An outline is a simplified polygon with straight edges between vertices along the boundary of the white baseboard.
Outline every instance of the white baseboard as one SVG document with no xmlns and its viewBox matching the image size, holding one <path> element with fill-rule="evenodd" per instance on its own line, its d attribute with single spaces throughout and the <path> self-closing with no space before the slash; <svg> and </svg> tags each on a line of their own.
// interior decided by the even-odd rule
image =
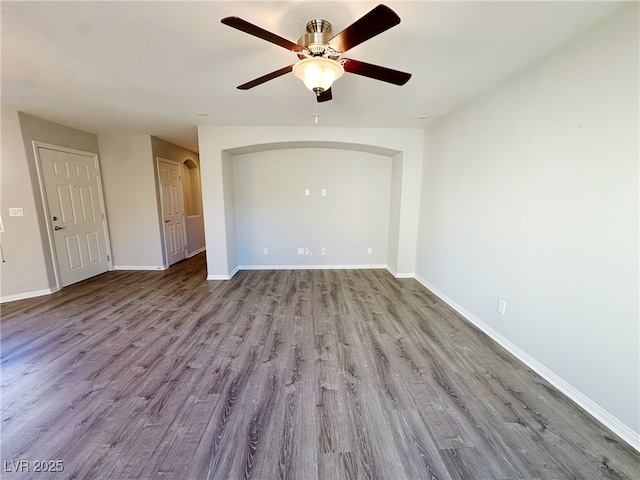
<svg viewBox="0 0 640 480">
<path fill-rule="evenodd" d="M 190 258 L 196 255 L 205 251 L 206 251 L 206 247 L 203 247 L 199 249 L 192 252 L 189 252 L 187 258 Z"/>
<path fill-rule="evenodd" d="M 168 268 L 164 266 L 156 266 L 134 265 L 114 265 L 113 270 L 122 271 L 153 271 L 164 270 Z"/>
<path fill-rule="evenodd" d="M 214 280 L 229 280 L 234 276 L 232 275 L 207 275 L 206 279 L 207 281 Z"/>
<path fill-rule="evenodd" d="M 608 412 L 559 376 L 521 349 L 470 312 L 420 277 L 415 274 L 414 278 L 426 288 L 454 309 L 468 321 L 474 325 L 547 381 L 626 442 L 635 450 L 640 451 L 640 435 Z"/>
<path fill-rule="evenodd" d="M 396 278 L 400 279 L 411 278 L 415 278 L 415 274 L 413 273 L 399 273 L 397 272 L 389 266 L 388 265 L 384 268 Z"/>
<path fill-rule="evenodd" d="M 246 271 L 253 270 L 314 270 L 323 269 L 327 270 L 344 269 L 384 269 L 388 267 L 386 265 L 374 265 L 242 265 L 238 266 L 228 275 L 208 275 L 206 280 L 229 280 L 240 270 Z"/>
<path fill-rule="evenodd" d="M 411 273 L 398 273 L 394 274 L 394 277 L 400 279 L 404 279 L 411 278 L 411 279 L 415 278 L 415 274 Z"/>
<path fill-rule="evenodd" d="M 352 269 L 386 269 L 387 265 L 370 264 L 365 265 L 241 265 L 237 268 L 240 270 L 311 270 L 322 269 L 329 270 Z"/>
<path fill-rule="evenodd" d="M 20 300 L 38 297 L 51 294 L 56 292 L 60 289 L 56 288 L 51 288 L 45 289 L 35 291 L 27 292 L 11 295 L 0 297 L 0 303 L 5 303 Z"/>
</svg>

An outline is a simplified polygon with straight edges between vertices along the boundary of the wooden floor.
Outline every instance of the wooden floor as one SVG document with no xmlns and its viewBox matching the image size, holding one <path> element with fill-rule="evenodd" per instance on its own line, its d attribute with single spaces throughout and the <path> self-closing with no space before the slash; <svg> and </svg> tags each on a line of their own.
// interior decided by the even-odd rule
<svg viewBox="0 0 640 480">
<path fill-rule="evenodd" d="M 640 455 L 469 324 L 414 280 L 397 280 L 384 270 L 241 271 L 231 281 L 207 281 L 203 254 L 163 272 L 111 272 L 48 296 L 3 304 L 1 330 L 2 478 L 155 479 L 309 479 L 370 478 L 393 479 L 591 479 L 640 478 Z M 44 467 L 64 471 L 45 475 L 34 471 L 40 461 L 60 461 Z"/>
</svg>

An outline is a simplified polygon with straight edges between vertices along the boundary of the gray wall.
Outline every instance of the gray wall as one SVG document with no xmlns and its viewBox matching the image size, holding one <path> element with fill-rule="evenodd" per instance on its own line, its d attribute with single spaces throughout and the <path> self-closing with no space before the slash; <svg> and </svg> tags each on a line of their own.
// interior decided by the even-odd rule
<svg viewBox="0 0 640 480">
<path fill-rule="evenodd" d="M 200 163 L 198 154 L 153 136 L 151 136 L 151 143 L 155 178 L 157 178 L 157 159 L 158 157 L 178 162 L 182 164 L 187 160 L 192 160 L 199 167 Z M 203 250 L 205 246 L 204 231 L 204 222 L 202 213 L 198 215 L 186 216 L 185 221 L 187 237 L 187 248 L 189 254 Z M 160 216 L 161 208 L 159 190 L 157 192 L 158 212 Z M 164 237 L 161 235 L 161 239 L 164 245 Z M 198 211 L 202 212 L 201 205 Z M 158 221 L 163 221 L 160 217 Z M 201 203 L 201 194 L 199 199 Z"/>
<path fill-rule="evenodd" d="M 420 279 L 463 311 L 467 316 L 499 336 L 555 379 L 592 411 L 623 431 L 640 433 L 639 237 L 638 193 L 639 125 L 639 80 L 638 11 L 637 4 L 494 91 L 465 106 L 433 126 L 425 139 L 425 158 L 416 271 Z M 506 316 L 496 313 L 498 298 L 506 301 Z"/>
<path fill-rule="evenodd" d="M 236 156 L 233 161 L 238 257 L 239 267 L 292 266 L 386 266 L 389 229 L 389 215 L 391 176 L 391 158 L 363 152 L 334 149 L 306 148 L 267 151 Z M 311 250 L 309 255 L 298 255 L 297 249 L 302 247 Z M 321 189 L 326 189 L 327 195 L 321 196 Z M 268 248 L 268 255 L 263 254 L 263 248 Z M 321 254 L 321 248 L 326 248 L 326 255 Z M 305 189 L 309 189 L 309 196 L 305 196 Z M 367 254 L 369 246 L 374 253 Z"/>
<path fill-rule="evenodd" d="M 111 234 L 111 244 L 115 269 L 161 269 L 166 266 L 161 221 L 161 209 L 159 193 L 157 186 L 157 157 L 163 158 L 181 163 L 189 159 L 199 164 L 198 154 L 152 136 L 145 135 L 100 134 L 98 138 L 100 148 L 107 215 Z M 187 219 L 189 252 L 204 248 L 203 220 L 201 215 Z"/>
<path fill-rule="evenodd" d="M 47 226 L 37 173 L 33 145 L 34 141 L 95 153 L 99 152 L 96 135 L 30 116 L 2 106 L 2 148 L 1 185 L 2 218 L 5 230 L 1 237 L 5 262 L 1 264 L 1 278 L 0 295 L 3 300 L 46 293 L 56 288 L 56 283 L 52 257 L 47 232 Z M 24 211 L 24 217 L 9 217 L 8 211 L 9 207 L 21 207 Z"/>
<path fill-rule="evenodd" d="M 106 210 L 109 225 L 114 269 L 164 269 L 162 242 L 162 231 L 160 225 L 156 192 L 156 182 L 150 135 L 140 135 L 100 134 L 99 139 Z"/>
<path fill-rule="evenodd" d="M 232 158 L 253 153 L 292 149 L 326 149 L 338 151 L 367 153 L 386 157 L 387 161 L 394 166 L 386 185 L 394 207 L 386 218 L 385 237 L 379 248 L 375 245 L 367 245 L 363 248 L 373 247 L 373 254 L 387 252 L 380 258 L 367 257 L 364 261 L 367 265 L 388 266 L 402 276 L 412 276 L 415 262 L 420 196 L 420 187 L 424 147 L 423 143 L 424 131 L 415 129 L 327 128 L 299 127 L 229 127 L 199 126 L 198 130 L 202 175 L 208 278 L 212 280 L 229 278 L 238 268 L 238 256 L 234 249 L 245 240 L 238 235 L 235 195 L 231 193 L 238 185 L 229 166 Z M 340 265 L 354 265 L 363 260 L 359 257 L 352 256 Z M 297 244 L 295 248 L 306 246 Z"/>
</svg>

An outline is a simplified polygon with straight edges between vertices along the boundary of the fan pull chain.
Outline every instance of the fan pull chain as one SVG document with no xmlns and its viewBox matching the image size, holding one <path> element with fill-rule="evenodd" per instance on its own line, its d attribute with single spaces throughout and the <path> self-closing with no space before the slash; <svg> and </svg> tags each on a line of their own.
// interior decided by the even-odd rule
<svg viewBox="0 0 640 480">
<path fill-rule="evenodd" d="M 318 102 L 316 101 L 314 101 L 315 107 L 315 114 L 309 114 L 309 116 L 314 117 L 314 123 L 317 124 L 319 123 L 319 116 L 320 116 L 318 112 Z"/>
</svg>

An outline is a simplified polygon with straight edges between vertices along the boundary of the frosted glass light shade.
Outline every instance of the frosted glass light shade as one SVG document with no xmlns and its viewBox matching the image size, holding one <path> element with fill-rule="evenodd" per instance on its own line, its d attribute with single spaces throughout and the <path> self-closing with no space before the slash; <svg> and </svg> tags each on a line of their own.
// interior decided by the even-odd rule
<svg viewBox="0 0 640 480">
<path fill-rule="evenodd" d="M 339 62 L 325 57 L 310 57 L 298 61 L 293 67 L 293 71 L 294 75 L 302 80 L 307 88 L 318 94 L 330 88 L 333 82 L 344 74 L 344 68 Z"/>
</svg>

